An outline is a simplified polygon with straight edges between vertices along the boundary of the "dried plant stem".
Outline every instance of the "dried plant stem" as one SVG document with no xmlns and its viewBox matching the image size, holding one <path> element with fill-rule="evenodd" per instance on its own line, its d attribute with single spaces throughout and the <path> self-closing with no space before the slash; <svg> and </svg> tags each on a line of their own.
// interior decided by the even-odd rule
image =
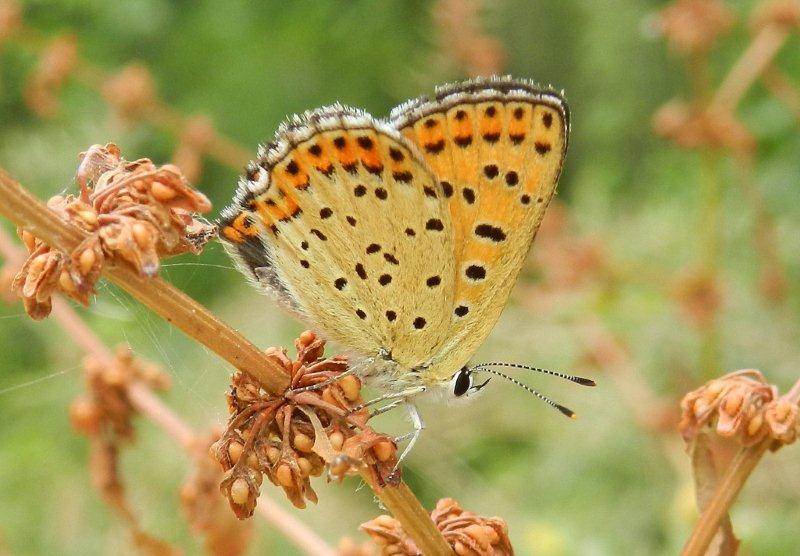
<svg viewBox="0 0 800 556">
<path fill-rule="evenodd" d="M 771 444 L 772 439 L 768 438 L 755 446 L 741 449 L 734 458 L 721 480 L 717 489 L 711 501 L 696 524 L 689 539 L 681 552 L 682 556 L 703 556 L 715 535 L 722 520 L 743 487 L 745 482 Z"/>
<path fill-rule="evenodd" d="M 763 442 L 750 447 L 741 449 L 733 459 L 721 479 L 712 499 L 700 517 L 682 551 L 682 556 L 704 556 L 716 533 L 721 522 L 742 489 L 747 479 L 771 445 L 774 441 L 771 437 L 767 437 Z M 796 404 L 800 398 L 800 380 L 798 380 L 784 398 Z"/>
<path fill-rule="evenodd" d="M 756 182 L 755 173 L 755 161 L 752 154 L 746 153 L 736 159 L 741 175 L 741 184 L 746 201 L 754 213 L 754 227 L 753 240 L 756 252 L 762 262 L 762 287 L 769 300 L 776 302 L 780 301 L 785 297 L 788 281 L 786 269 L 781 259 L 779 251 L 775 223 L 763 195 Z"/>
<path fill-rule="evenodd" d="M 193 450 L 196 437 L 194 431 L 144 384 L 134 382 L 128 385 L 128 396 L 136 411 L 156 424 L 161 430 L 178 442 L 186 452 Z M 266 496 L 259 498 L 259 513 L 288 539 L 311 556 L 335 556 L 335 551 L 311 529 L 288 513 Z M 71 340 L 85 352 L 93 356 L 107 365 L 113 364 L 115 357 L 63 298 L 54 295 L 51 314 Z M 12 265 L 21 265 L 24 258 L 20 249 L 15 245 L 4 231 L 0 228 L 0 254 Z"/>
<path fill-rule="evenodd" d="M 267 521 L 273 525 L 285 536 L 298 547 L 302 549 L 307 554 L 314 556 L 336 556 L 337 552 L 326 543 L 305 525 L 268 497 L 262 495 L 259 499 L 256 511 L 264 517 Z"/>
<path fill-rule="evenodd" d="M 790 33 L 788 27 L 775 24 L 768 24 L 761 28 L 751 42 L 746 50 L 731 69 L 713 97 L 711 103 L 711 107 L 727 110 L 733 110 L 749 88 L 769 66 L 786 41 Z"/>
<path fill-rule="evenodd" d="M 109 264 L 102 270 L 106 276 L 119 285 L 160 316 L 196 340 L 202 342 L 235 367 L 251 374 L 266 388 L 275 393 L 282 392 L 288 385 L 281 369 L 268 358 L 254 345 L 222 322 L 208 310 L 176 288 L 159 278 L 142 278 L 130 267 L 123 264 Z M 76 227 L 60 220 L 45 206 L 17 183 L 0 167 L 0 213 L 52 246 L 68 252 L 75 248 L 86 235 Z"/>
<path fill-rule="evenodd" d="M 779 70 L 774 64 L 763 71 L 762 81 L 772 94 L 782 101 L 786 107 L 790 110 L 796 119 L 800 122 L 800 93 L 784 73 Z"/>
<path fill-rule="evenodd" d="M 716 281 L 719 274 L 719 265 L 721 237 L 721 207 L 722 197 L 719 155 L 710 149 L 705 149 L 700 153 L 701 159 L 701 214 L 698 222 L 701 245 L 700 262 L 702 270 L 707 275 L 708 279 Z M 701 333 L 701 349 L 699 367 L 704 376 L 708 378 L 713 377 L 720 367 L 720 340 L 719 319 L 716 311 L 702 328 Z"/>
<path fill-rule="evenodd" d="M 203 344 L 237 368 L 252 375 L 268 389 L 276 393 L 283 392 L 287 386 L 282 369 L 275 365 L 264 353 L 194 300 L 159 278 L 143 279 L 125 264 L 105 266 L 103 271 L 106 276 L 156 313 L 194 339 Z M 60 220 L 43 204 L 0 168 L 0 212 L 12 221 L 55 248 L 69 251 L 79 244 L 84 235 L 81 230 Z M 415 542 L 419 549 L 426 555 L 453 554 L 451 550 L 427 512 L 406 485 L 402 483 L 397 487 L 382 487 L 374 483 L 369 472 L 364 472 L 362 476 Z"/>
</svg>

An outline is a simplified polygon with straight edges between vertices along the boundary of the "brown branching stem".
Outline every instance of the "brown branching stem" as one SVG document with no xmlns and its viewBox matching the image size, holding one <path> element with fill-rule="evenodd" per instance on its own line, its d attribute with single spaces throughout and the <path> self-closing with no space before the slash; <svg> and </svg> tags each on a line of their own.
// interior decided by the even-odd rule
<svg viewBox="0 0 800 556">
<path fill-rule="evenodd" d="M 722 216 L 721 212 L 722 192 L 719 155 L 709 149 L 705 149 L 700 153 L 701 159 L 701 214 L 698 222 L 701 245 L 701 270 L 712 280 L 716 280 L 719 274 Z M 703 326 L 701 332 L 701 348 L 699 365 L 702 375 L 706 378 L 712 377 L 720 367 L 720 341 L 719 316 L 716 311 L 710 317 L 710 321 Z"/>
<path fill-rule="evenodd" d="M 108 264 L 103 271 L 104 275 L 163 318 L 216 353 L 235 367 L 252 375 L 267 389 L 275 393 L 283 392 L 287 386 L 284 372 L 255 346 L 190 297 L 159 278 L 143 278 L 125 264 Z M 81 242 L 84 236 L 81 230 L 60 220 L 43 204 L 0 168 L 0 213 L 16 224 L 55 248 L 69 252 Z M 365 472 L 362 476 L 385 506 L 401 524 L 425 555 L 452 555 L 452 551 L 432 521 L 429 514 L 403 482 L 397 487 L 383 487 L 374 483 L 369 473 Z"/>
<path fill-rule="evenodd" d="M 779 70 L 774 64 L 763 71 L 762 80 L 767 89 L 782 102 L 800 123 L 800 93 L 784 73 Z"/>
<path fill-rule="evenodd" d="M 710 105 L 711 109 L 733 110 L 752 85 L 770 65 L 790 35 L 790 29 L 776 24 L 768 24 L 760 29 L 745 51 L 739 58 L 713 96 Z"/>
<path fill-rule="evenodd" d="M 193 450 L 196 437 L 194 431 L 144 384 L 132 381 L 128 386 L 128 397 L 138 413 L 151 421 L 170 437 L 177 441 L 186 452 Z M 288 539 L 310 556 L 335 556 L 335 551 L 311 529 L 267 497 L 263 496 L 259 499 L 258 510 L 264 519 L 279 531 Z M 59 296 L 54 296 L 51 315 L 70 338 L 80 349 L 108 366 L 112 365 L 115 358 L 113 354 L 76 313 L 69 303 Z M 0 228 L 0 253 L 11 266 L 21 266 L 25 256 L 4 231 Z"/>
<path fill-rule="evenodd" d="M 109 264 L 103 271 L 106 276 L 156 313 L 194 339 L 203 343 L 235 367 L 251 374 L 267 389 L 274 393 L 281 393 L 287 385 L 282 371 L 254 345 L 222 322 L 211 312 L 176 288 L 159 278 L 142 278 L 130 267 L 124 264 Z M 49 209 L 12 179 L 4 170 L 0 169 L 0 213 L 55 248 L 70 252 L 84 239 L 85 235 L 81 230 L 60 220 Z"/>
<path fill-rule="evenodd" d="M 743 448 L 737 453 L 720 482 L 719 486 L 710 503 L 699 519 L 682 551 L 682 556 L 700 556 L 704 555 L 716 533 L 723 518 L 743 487 L 745 482 L 773 441 L 770 437 L 756 445 L 748 448 Z"/>
<path fill-rule="evenodd" d="M 741 185 L 746 201 L 752 208 L 754 214 L 753 231 L 753 239 L 756 253 L 762 262 L 761 279 L 762 294 L 769 300 L 776 303 L 784 299 L 788 282 L 787 272 L 778 252 L 777 232 L 774 220 L 769 210 L 765 199 L 756 181 L 755 174 L 755 161 L 753 155 L 749 153 L 744 153 L 736 160 L 741 176 Z"/>
<path fill-rule="evenodd" d="M 725 472 L 712 499 L 700 517 L 694 528 L 681 553 L 682 556 L 704 556 L 716 533 L 721 522 L 742 489 L 746 481 L 774 441 L 771 437 L 767 437 L 763 442 L 750 447 L 740 449 Z M 796 404 L 800 399 L 800 381 L 799 379 L 785 397 L 790 401 Z"/>
</svg>

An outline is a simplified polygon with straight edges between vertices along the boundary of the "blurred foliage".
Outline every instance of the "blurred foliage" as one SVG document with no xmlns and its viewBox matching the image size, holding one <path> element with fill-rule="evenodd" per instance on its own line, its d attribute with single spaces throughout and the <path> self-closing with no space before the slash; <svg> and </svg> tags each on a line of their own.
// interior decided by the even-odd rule
<svg viewBox="0 0 800 556">
<path fill-rule="evenodd" d="M 481 23 L 504 47 L 507 73 L 564 88 L 571 105 L 573 126 L 570 150 L 559 190 L 573 235 L 599 242 L 605 265 L 618 275 L 612 285 L 593 283 L 559 295 L 542 309 L 537 283 L 544 270 L 534 247 L 529 266 L 496 330 L 474 359 L 518 361 L 587 373 L 601 384 L 590 392 L 539 377 L 523 378 L 576 409 L 583 418 L 573 424 L 506 384 L 496 384 L 469 407 L 424 407 L 428 428 L 407 464 L 406 479 L 428 508 L 441 496 L 451 496 L 475 513 L 505 517 L 519 554 L 672 554 L 682 545 L 694 519 L 690 469 L 671 421 L 659 429 L 636 418 L 658 410 L 593 365 L 582 331 L 589 316 L 619 338 L 629 351 L 636 379 L 669 407 L 676 407 L 681 394 L 709 378 L 699 370 L 700 332 L 683 315 L 674 297 L 674 280 L 703 255 L 697 237 L 703 231 L 700 156 L 658 139 L 651 130 L 652 113 L 671 97 L 690 95 L 685 65 L 653 34 L 649 23 L 664 3 L 627 0 L 538 2 L 503 0 L 485 8 Z M 160 96 L 179 113 L 209 115 L 220 132 L 255 151 L 287 114 L 340 100 L 381 116 L 406 98 L 432 92 L 433 85 L 466 76 L 443 54 L 447 45 L 428 2 L 176 2 L 141 0 L 130 2 L 24 2 L 25 26 L 48 38 L 67 32 L 77 34 L 80 57 L 112 73 L 131 61 L 141 61 L 153 72 Z M 17 305 L 4 305 L 0 319 L 0 538 L 14 554 L 91 554 L 132 552 L 124 530 L 89 487 L 84 440 L 70 432 L 65 409 L 81 387 L 79 352 L 51 320 L 34 324 Z M 756 181 L 775 224 L 780 259 L 787 270 L 788 292 L 777 302 L 765 300 L 758 288 L 760 258 L 753 241 L 753 209 L 742 192 L 740 174 L 731 157 L 720 157 L 723 302 L 718 316 L 721 357 L 717 374 L 754 366 L 785 390 L 796 378 L 800 367 L 800 270 L 799 135 L 797 119 L 759 84 L 745 98 L 738 113 L 757 140 Z M 23 103 L 24 84 L 38 57 L 30 41 L 12 40 L 0 46 L 0 164 L 43 199 L 71 186 L 78 153 L 93 143 L 116 142 L 129 160 L 143 155 L 163 163 L 171 158 L 176 138 L 152 125 L 122 125 L 98 93 L 71 79 L 62 89 L 59 115 L 47 121 L 34 116 Z M 166 401 L 199 430 L 226 418 L 223 396 L 230 370 L 215 357 L 162 322 L 112 286 L 102 286 L 95 304 L 81 313 L 109 346 L 128 341 L 138 353 L 164 365 L 175 380 Z M 214 310 L 260 345 L 289 345 L 301 326 L 281 315 L 235 272 L 217 244 L 197 259 L 186 256 L 166 262 L 164 276 Z M 733 514 L 733 523 L 747 550 L 761 555 L 798 552 L 796 525 L 800 519 L 800 460 L 791 446 L 768 458 L 753 476 Z M 188 470 L 184 454 L 147 422 L 140 421 L 138 445 L 124 455 L 124 474 L 145 528 L 195 553 L 201 549 L 179 514 L 177 491 Z M 320 488 L 320 505 L 298 515 L 333 544 L 379 512 L 369 491 L 353 482 Z M 747 18 L 756 1 L 730 2 L 739 23 L 711 51 L 711 72 L 717 82 L 748 44 Z M 238 172 L 207 160 L 198 185 L 220 209 L 234 192 Z M 293 553 L 294 548 L 262 522 L 252 553 Z M 800 84 L 800 47 L 795 35 L 777 58 L 782 70 Z M 385 431 L 406 432 L 402 416 L 388 415 Z"/>
</svg>

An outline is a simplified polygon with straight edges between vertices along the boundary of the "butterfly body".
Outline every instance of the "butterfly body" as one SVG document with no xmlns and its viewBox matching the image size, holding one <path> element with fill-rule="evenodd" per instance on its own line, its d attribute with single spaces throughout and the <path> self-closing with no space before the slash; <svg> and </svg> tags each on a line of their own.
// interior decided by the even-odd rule
<svg viewBox="0 0 800 556">
<path fill-rule="evenodd" d="M 511 78 L 490 78 L 439 88 L 435 100 L 412 100 L 394 110 L 388 120 L 378 120 L 361 111 L 336 105 L 297 116 L 280 126 L 274 142 L 264 147 L 241 180 L 233 205 L 223 211 L 220 223 L 221 238 L 242 272 L 284 308 L 351 352 L 357 371 L 388 392 L 417 392 L 449 385 L 493 327 L 507 301 L 557 183 L 566 150 L 569 126 L 567 108 L 560 95 Z"/>
</svg>

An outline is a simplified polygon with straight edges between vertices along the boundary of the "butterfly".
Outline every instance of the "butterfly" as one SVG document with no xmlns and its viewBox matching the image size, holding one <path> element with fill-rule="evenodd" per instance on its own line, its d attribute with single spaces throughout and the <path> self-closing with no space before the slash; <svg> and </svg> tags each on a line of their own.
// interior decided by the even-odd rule
<svg viewBox="0 0 800 556">
<path fill-rule="evenodd" d="M 274 141 L 262 147 L 242 178 L 233 203 L 222 212 L 219 235 L 240 270 L 279 305 L 351 352 L 351 368 L 386 392 L 377 401 L 393 400 L 388 407 L 406 404 L 415 427 L 405 456 L 424 426 L 413 399 L 422 392 L 439 390 L 461 398 L 482 389 L 472 378 L 479 371 L 493 372 L 518 384 L 568 414 L 572 413 L 504 374 L 489 368 L 498 364 L 467 366 L 470 357 L 491 331 L 506 304 L 546 210 L 554 194 L 569 142 L 569 110 L 561 93 L 509 77 L 491 77 L 438 87 L 434 99 L 414 98 L 395 108 L 387 119 L 376 119 L 363 111 L 336 104 L 290 118 L 278 128 Z M 592 381 L 544 370 L 586 385 Z"/>
</svg>

